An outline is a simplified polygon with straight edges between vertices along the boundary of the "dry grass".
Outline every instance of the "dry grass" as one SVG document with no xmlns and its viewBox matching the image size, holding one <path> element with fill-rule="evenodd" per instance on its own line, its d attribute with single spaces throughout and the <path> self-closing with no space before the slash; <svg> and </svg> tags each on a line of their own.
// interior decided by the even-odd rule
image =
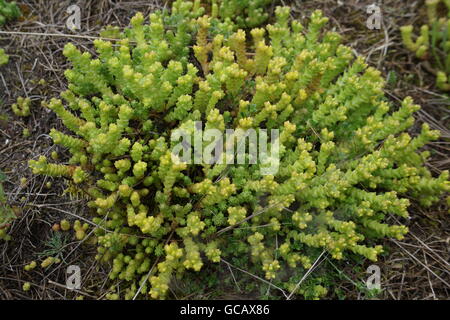
<svg viewBox="0 0 450 320">
<path fill-rule="evenodd" d="M 108 289 L 106 281 L 108 268 L 100 265 L 94 260 L 95 247 L 80 243 L 67 234 L 60 245 L 58 253 L 63 262 L 43 270 L 39 267 L 30 272 L 23 272 L 23 266 L 33 260 L 42 260 L 42 253 L 49 249 L 49 240 L 56 238 L 51 226 L 63 218 L 72 219 L 88 217 L 88 213 L 82 201 L 64 196 L 64 184 L 62 180 L 33 176 L 27 166 L 27 160 L 57 150 L 63 160 L 67 157 L 66 151 L 53 146 L 47 134 L 52 127 L 63 128 L 53 113 L 46 112 L 40 106 L 41 101 L 58 95 L 67 86 L 62 72 L 69 67 L 61 53 L 66 42 L 72 42 L 86 50 L 91 50 L 91 37 L 96 36 L 101 27 L 109 24 L 125 26 L 137 10 L 147 13 L 164 6 L 163 2 L 95 0 L 76 2 L 82 9 L 82 30 L 73 37 L 65 27 L 67 16 L 65 10 L 73 1 L 29 1 L 19 1 L 26 17 L 5 27 L 5 32 L 35 33 L 31 35 L 0 33 L 0 45 L 11 55 L 10 63 L 0 70 L 0 133 L 0 168 L 8 177 L 5 187 L 10 205 L 20 208 L 21 215 L 11 226 L 12 241 L 0 244 L 0 299 L 71 299 L 80 294 L 90 298 L 103 298 Z M 442 131 L 442 139 L 427 146 L 434 156 L 427 164 L 435 174 L 450 168 L 450 100 L 434 89 L 434 78 L 424 63 L 416 60 L 402 45 L 398 29 L 401 25 L 410 24 L 419 25 L 423 20 L 422 1 L 409 1 L 385 0 L 381 6 L 384 14 L 382 30 L 370 30 L 364 25 L 368 15 L 364 9 L 374 1 L 344 0 L 320 0 L 289 1 L 280 1 L 294 6 L 293 15 L 306 18 L 313 9 L 322 9 L 331 19 L 331 26 L 342 34 L 357 54 L 368 57 L 369 63 L 382 71 L 386 76 L 396 74 L 398 80 L 387 87 L 386 93 L 394 101 L 399 101 L 409 94 L 424 108 L 417 114 L 417 122 L 411 133 L 417 133 L 421 122 L 428 122 L 434 128 Z M 385 244 L 390 253 L 379 262 L 382 272 L 383 299 L 449 299 L 449 247 L 450 235 L 448 208 L 444 202 L 426 210 L 414 204 L 411 208 L 410 233 L 404 241 L 388 240 Z M 64 265 L 79 264 L 83 271 L 83 292 L 72 292 L 64 288 L 66 276 Z M 339 264 L 338 268 L 350 279 L 337 285 L 350 299 L 362 298 L 354 285 L 361 275 L 355 274 L 351 265 Z M 14 116 L 9 107 L 19 95 L 29 97 L 33 102 L 31 116 L 23 120 Z M 224 267 L 234 279 L 241 276 L 242 271 L 235 269 L 225 263 Z M 32 282 L 32 289 L 24 293 L 21 288 L 25 281 Z M 23 128 L 28 128 L 32 135 L 26 139 L 22 134 Z M 48 82 L 44 85 L 37 84 L 41 77 Z M 20 184 L 20 178 L 28 178 L 25 185 Z M 52 182 L 52 186 L 47 189 L 46 182 Z M 36 34 L 55 34 L 49 37 Z M 237 299 L 235 293 L 228 294 Z"/>
</svg>

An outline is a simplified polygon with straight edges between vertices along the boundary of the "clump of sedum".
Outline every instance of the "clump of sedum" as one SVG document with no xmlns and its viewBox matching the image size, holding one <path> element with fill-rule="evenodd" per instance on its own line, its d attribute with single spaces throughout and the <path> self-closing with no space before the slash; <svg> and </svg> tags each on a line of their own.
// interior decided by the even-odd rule
<svg viewBox="0 0 450 320">
<path fill-rule="evenodd" d="M 438 88 L 444 91 L 450 91 L 450 82 L 449 78 L 450 74 L 450 0 L 426 0 L 427 13 L 428 17 L 428 23 L 424 25 L 420 28 L 420 35 L 414 38 L 413 35 L 414 27 L 410 25 L 402 27 L 401 31 L 404 45 L 410 50 L 419 58 L 425 60 L 429 60 L 433 72 L 436 76 L 436 84 Z M 440 6 L 446 7 L 446 17 L 439 16 Z"/>
<path fill-rule="evenodd" d="M 0 0 L 0 26 L 1 26 L 7 22 L 20 17 L 21 13 L 19 8 L 16 3 L 17 2 L 8 2 L 4 0 Z"/>
<path fill-rule="evenodd" d="M 383 250 L 376 240 L 387 236 L 401 239 L 407 232 L 407 226 L 386 223 L 391 214 L 403 221 L 408 218 L 409 199 L 415 199 L 426 207 L 436 202 L 443 191 L 449 190 L 448 171 L 434 179 L 424 164 L 430 152 L 420 150 L 427 142 L 437 139 L 439 133 L 424 125 L 420 134 L 413 138 L 405 131 L 414 124 L 413 113 L 419 109 L 409 97 L 397 108 L 386 99 L 383 92 L 385 82 L 380 73 L 352 55 L 351 49 L 341 44 L 339 33 L 322 31 L 328 20 L 320 11 L 315 11 L 306 27 L 298 21 L 289 21 L 289 8 L 277 7 L 275 24 L 247 31 L 238 30 L 227 36 L 210 29 L 218 21 L 205 15 L 197 2 L 176 1 L 171 13 L 152 13 L 147 25 L 142 14 L 136 15 L 117 43 L 98 40 L 94 42 L 97 55 L 79 51 L 72 43 L 65 47 L 64 53 L 74 67 L 66 72 L 69 89 L 45 105 L 58 115 L 68 131 L 51 130 L 50 134 L 56 144 L 68 149 L 72 155 L 68 163 L 53 163 L 43 156 L 29 163 L 35 174 L 65 177 L 69 182 L 69 191 L 88 196 L 98 241 L 98 259 L 112 264 L 110 279 L 121 279 L 121 291 L 128 300 L 139 295 L 158 299 L 166 296 L 172 278 L 188 271 L 198 272 L 208 263 L 220 263 L 221 259 L 245 259 L 266 278 L 278 282 L 281 287 L 292 288 L 293 279 L 278 276 L 290 269 L 303 274 L 324 249 L 335 259 L 344 259 L 355 254 L 374 261 Z M 279 171 L 270 175 L 263 175 L 263 164 L 193 164 L 173 161 L 171 134 L 179 128 L 193 133 L 196 121 L 201 121 L 205 129 L 279 129 Z M 164 22 L 178 20 L 177 28 L 169 27 Z"/>
</svg>

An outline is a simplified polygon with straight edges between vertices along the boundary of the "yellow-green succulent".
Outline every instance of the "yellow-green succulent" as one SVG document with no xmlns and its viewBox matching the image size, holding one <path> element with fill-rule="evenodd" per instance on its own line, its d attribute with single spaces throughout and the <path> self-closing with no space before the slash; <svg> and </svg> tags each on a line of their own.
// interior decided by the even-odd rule
<svg viewBox="0 0 450 320">
<path fill-rule="evenodd" d="M 414 28 L 412 25 L 402 26 L 401 32 L 404 45 L 415 54 L 418 58 L 431 61 L 436 78 L 436 84 L 438 88 L 444 91 L 450 91 L 450 4 L 450 0 L 426 0 L 425 4 L 427 9 L 428 23 L 420 27 L 420 35 L 413 39 L 413 34 Z M 441 16 L 438 11 L 440 5 L 445 6 L 447 11 L 446 16 Z"/>
</svg>

